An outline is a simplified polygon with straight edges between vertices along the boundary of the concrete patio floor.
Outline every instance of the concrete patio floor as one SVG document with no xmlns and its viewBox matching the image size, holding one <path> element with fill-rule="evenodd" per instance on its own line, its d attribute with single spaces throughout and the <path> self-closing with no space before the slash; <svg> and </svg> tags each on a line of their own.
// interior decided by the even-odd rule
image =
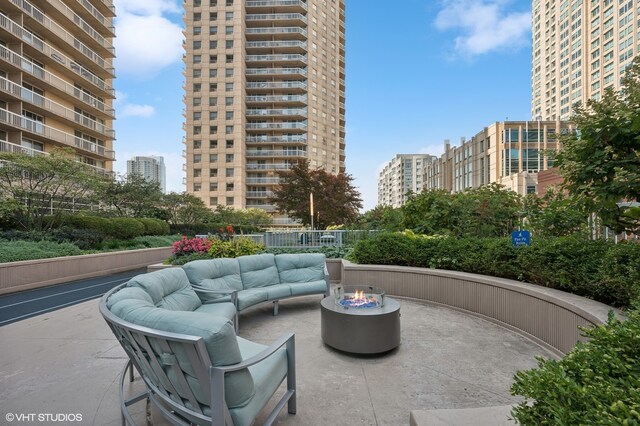
<svg viewBox="0 0 640 426">
<path fill-rule="evenodd" d="M 401 299 L 402 342 L 400 347 L 382 356 L 353 356 L 339 352 L 323 344 L 320 335 L 320 296 L 309 296 L 280 302 L 280 315 L 273 318 L 271 304 L 263 304 L 241 314 L 239 335 L 254 341 L 267 344 L 284 332 L 291 331 L 296 334 L 298 413 L 294 416 L 282 411 L 276 423 L 286 425 L 407 425 L 411 410 L 449 409 L 503 406 L 518 401 L 508 393 L 514 373 L 518 370 L 535 367 L 535 355 L 551 356 L 548 352 L 520 335 L 479 318 L 436 305 Z M 12 424 L 8 415 L 33 414 L 82 415 L 81 425 L 108 425 L 120 423 L 117 381 L 126 357 L 97 310 L 98 301 L 94 300 L 5 326 L 0 328 L 0 424 Z M 139 424 L 146 424 L 146 407 L 144 401 L 132 407 Z M 20 424 L 48 424 L 40 421 L 21 421 Z M 153 413 L 149 420 L 154 424 L 162 424 Z M 133 386 L 140 387 L 139 378 Z"/>
</svg>

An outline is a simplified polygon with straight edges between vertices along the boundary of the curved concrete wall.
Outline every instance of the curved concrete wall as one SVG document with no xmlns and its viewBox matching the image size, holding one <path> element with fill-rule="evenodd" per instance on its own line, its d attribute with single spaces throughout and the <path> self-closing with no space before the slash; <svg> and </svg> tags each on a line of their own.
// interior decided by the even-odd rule
<svg viewBox="0 0 640 426">
<path fill-rule="evenodd" d="M 383 288 L 388 294 L 433 302 L 468 312 L 497 323 L 525 335 L 559 356 L 566 354 L 582 338 L 578 326 L 592 326 L 606 322 L 608 313 L 612 308 L 601 303 L 561 291 L 516 281 L 480 275 L 451 271 L 409 267 L 374 265 L 359 265 L 342 260 L 341 282 L 345 285 L 369 285 Z"/>
<path fill-rule="evenodd" d="M 150 264 L 162 261 L 171 256 L 171 247 L 133 250 L 64 257 L 4 263 L 0 263 L 0 294 L 10 293 L 30 289 L 76 280 L 110 274 L 144 267 Z"/>
</svg>

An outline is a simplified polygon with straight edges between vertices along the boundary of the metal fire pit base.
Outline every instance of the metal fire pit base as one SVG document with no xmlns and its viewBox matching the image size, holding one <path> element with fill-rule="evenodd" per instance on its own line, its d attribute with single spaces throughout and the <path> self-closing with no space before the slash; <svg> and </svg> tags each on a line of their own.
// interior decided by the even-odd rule
<svg viewBox="0 0 640 426">
<path fill-rule="evenodd" d="M 336 305 L 334 297 L 330 296 L 323 299 L 321 303 L 321 333 L 324 343 L 336 349 L 347 352 L 359 354 L 375 354 L 389 351 L 400 345 L 400 304 L 396 300 L 386 297 L 384 306 L 380 308 L 346 308 Z"/>
</svg>

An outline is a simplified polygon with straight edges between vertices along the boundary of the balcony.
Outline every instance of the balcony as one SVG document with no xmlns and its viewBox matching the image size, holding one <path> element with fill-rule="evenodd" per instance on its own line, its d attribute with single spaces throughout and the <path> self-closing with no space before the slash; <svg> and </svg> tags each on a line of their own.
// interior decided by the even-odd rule
<svg viewBox="0 0 640 426">
<path fill-rule="evenodd" d="M 276 51 L 279 50 L 285 50 L 289 51 L 294 50 L 302 52 L 307 52 L 307 44 L 305 41 L 293 40 L 280 40 L 276 41 L 248 41 L 246 44 L 246 50 L 257 49 L 268 49 Z"/>
<path fill-rule="evenodd" d="M 271 22 L 276 22 L 281 25 L 283 24 L 292 26 L 299 25 L 307 25 L 307 17 L 299 13 L 273 13 L 271 14 L 247 14 L 245 19 L 248 25 L 249 25 L 253 22 L 263 25 L 267 24 Z"/>
<path fill-rule="evenodd" d="M 307 117 L 307 112 L 306 108 L 293 108 L 289 109 L 247 109 L 246 116 L 251 118 L 256 117 L 269 117 L 288 116 Z"/>
<path fill-rule="evenodd" d="M 83 55 L 93 63 L 92 71 L 98 74 L 103 74 L 106 78 L 114 77 L 115 73 L 114 68 L 109 64 L 99 55 L 58 24 L 52 20 L 41 11 L 25 0 L 11 0 L 25 15 L 30 17 L 44 27 L 41 36 L 47 37 L 47 39 L 56 37 L 67 45 L 72 47 L 78 52 Z"/>
<path fill-rule="evenodd" d="M 294 165 L 286 163 L 269 164 L 246 163 L 246 170 L 268 170 L 272 171 L 285 170 L 289 170 Z"/>
<path fill-rule="evenodd" d="M 246 194 L 246 198 L 258 198 L 265 199 L 273 196 L 273 192 L 271 191 L 247 191 Z"/>
<path fill-rule="evenodd" d="M 0 152 L 19 154 L 23 154 L 31 156 L 42 155 L 48 155 L 48 153 L 19 145 L 2 140 L 0 140 Z"/>
<path fill-rule="evenodd" d="M 283 38 L 290 39 L 295 38 L 299 40 L 305 40 L 307 36 L 307 30 L 300 27 L 262 27 L 260 28 L 246 28 L 245 34 L 253 40 L 262 38 L 266 39 L 277 38 Z"/>
<path fill-rule="evenodd" d="M 5 109 L 0 109 L 0 124 L 5 124 L 13 128 L 17 128 L 33 135 L 40 136 L 40 139 L 49 139 L 61 143 L 65 145 L 85 151 L 91 154 L 106 158 L 110 160 L 116 159 L 114 151 L 105 149 L 105 147 L 100 145 L 48 126 L 42 123 L 11 112 Z"/>
<path fill-rule="evenodd" d="M 307 73 L 306 69 L 302 68 L 246 68 L 246 76 L 285 76 L 289 78 L 297 76 L 302 78 L 306 77 Z"/>
<path fill-rule="evenodd" d="M 254 135 L 248 135 L 245 139 L 246 143 L 253 144 L 261 144 L 265 143 L 274 144 L 307 144 L 307 139 L 306 135 L 292 136 L 286 135 L 276 136 Z"/>
<path fill-rule="evenodd" d="M 277 208 L 273 205 L 269 204 L 247 204 L 246 207 L 247 209 L 251 208 L 255 208 L 264 210 L 268 212 L 275 212 Z"/>
<path fill-rule="evenodd" d="M 246 103 L 307 103 L 307 95 L 250 95 L 245 98 Z"/>
<path fill-rule="evenodd" d="M 307 158 L 307 150 L 292 149 L 287 150 L 246 150 L 246 157 L 254 157 L 279 158 L 294 157 Z"/>
<path fill-rule="evenodd" d="M 246 184 L 250 185 L 261 184 L 279 184 L 282 180 L 278 177 L 247 177 L 246 180 Z"/>
<path fill-rule="evenodd" d="M 251 122 L 246 123 L 246 129 L 255 130 L 303 130 L 307 128 L 307 123 L 300 121 L 295 121 L 291 122 L 277 122 L 265 123 L 257 122 L 259 123 Z"/>
<path fill-rule="evenodd" d="M 41 109 L 54 114 L 59 118 L 65 119 L 73 124 L 78 124 L 94 132 L 111 139 L 115 139 L 115 131 L 107 127 L 103 124 L 82 115 L 74 111 L 48 99 L 36 93 L 14 83 L 0 76 L 0 91 L 13 96 L 15 98 L 29 103 Z"/>
<path fill-rule="evenodd" d="M 264 63 L 266 62 L 271 63 L 276 62 L 280 63 L 284 63 L 292 65 L 303 65 L 303 66 L 307 64 L 307 58 L 305 55 L 295 54 L 275 54 L 271 55 L 247 55 L 244 60 L 248 63 Z"/>
<path fill-rule="evenodd" d="M 301 12 L 303 13 L 307 11 L 307 5 L 305 1 L 299 0 L 249 0 L 245 2 L 245 6 L 248 12 L 254 10 L 252 9 L 276 8 L 280 11 L 287 12 Z"/>
<path fill-rule="evenodd" d="M 261 81 L 257 82 L 246 82 L 246 89 L 250 90 L 253 89 L 261 89 L 259 90 L 271 89 L 276 90 L 281 89 L 290 90 L 294 89 L 301 90 L 306 90 L 307 86 L 307 83 L 303 81 L 288 82 L 284 81 L 272 82 Z"/>
<path fill-rule="evenodd" d="M 60 91 L 61 96 L 74 102 L 81 101 L 92 110 L 100 114 L 105 114 L 110 118 L 114 118 L 114 109 L 107 106 L 96 98 L 67 83 L 67 82 L 52 74 L 35 64 L 3 46 L 0 45 L 0 59 L 12 65 L 15 69 L 33 77 L 38 80 L 37 85 L 44 83 L 49 86 Z"/>
<path fill-rule="evenodd" d="M 76 4 L 81 7 L 76 9 L 81 17 L 89 22 L 94 28 L 99 27 L 105 28 L 110 32 L 110 36 L 115 37 L 115 27 L 112 22 L 112 18 L 107 18 L 103 13 L 106 13 L 111 16 L 115 16 L 115 7 L 111 4 L 104 1 L 98 3 L 102 11 L 102 14 L 96 7 L 95 8 L 89 0 L 76 0 Z M 72 4 L 73 0 L 70 0 Z"/>
</svg>

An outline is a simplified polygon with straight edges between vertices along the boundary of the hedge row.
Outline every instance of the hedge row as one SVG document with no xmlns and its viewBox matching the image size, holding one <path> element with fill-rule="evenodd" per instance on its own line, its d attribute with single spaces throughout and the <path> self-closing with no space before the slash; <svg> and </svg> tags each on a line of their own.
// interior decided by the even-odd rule
<svg viewBox="0 0 640 426">
<path fill-rule="evenodd" d="M 109 218 L 80 214 L 64 216 L 59 223 L 62 227 L 67 226 L 77 229 L 90 230 L 100 233 L 104 238 L 127 239 L 145 235 L 169 235 L 170 229 L 168 223 L 162 220 L 153 218 L 131 218 L 123 217 Z"/>
<path fill-rule="evenodd" d="M 207 224 L 202 223 L 198 224 L 170 224 L 170 234 L 179 234 L 189 236 L 213 234 L 212 235 L 225 233 L 226 229 L 229 224 Z M 261 232 L 260 227 L 245 225 L 232 225 L 235 234 L 248 234 Z"/>
<path fill-rule="evenodd" d="M 356 243 L 350 257 L 355 263 L 412 266 L 461 271 L 519 280 L 571 292 L 614 306 L 628 307 L 633 299 L 640 296 L 640 244 L 630 243 L 615 244 L 602 240 L 587 240 L 575 237 L 563 237 L 544 239 L 534 239 L 530 247 L 513 247 L 508 238 L 463 238 L 410 236 L 399 233 L 382 233 Z"/>
</svg>

